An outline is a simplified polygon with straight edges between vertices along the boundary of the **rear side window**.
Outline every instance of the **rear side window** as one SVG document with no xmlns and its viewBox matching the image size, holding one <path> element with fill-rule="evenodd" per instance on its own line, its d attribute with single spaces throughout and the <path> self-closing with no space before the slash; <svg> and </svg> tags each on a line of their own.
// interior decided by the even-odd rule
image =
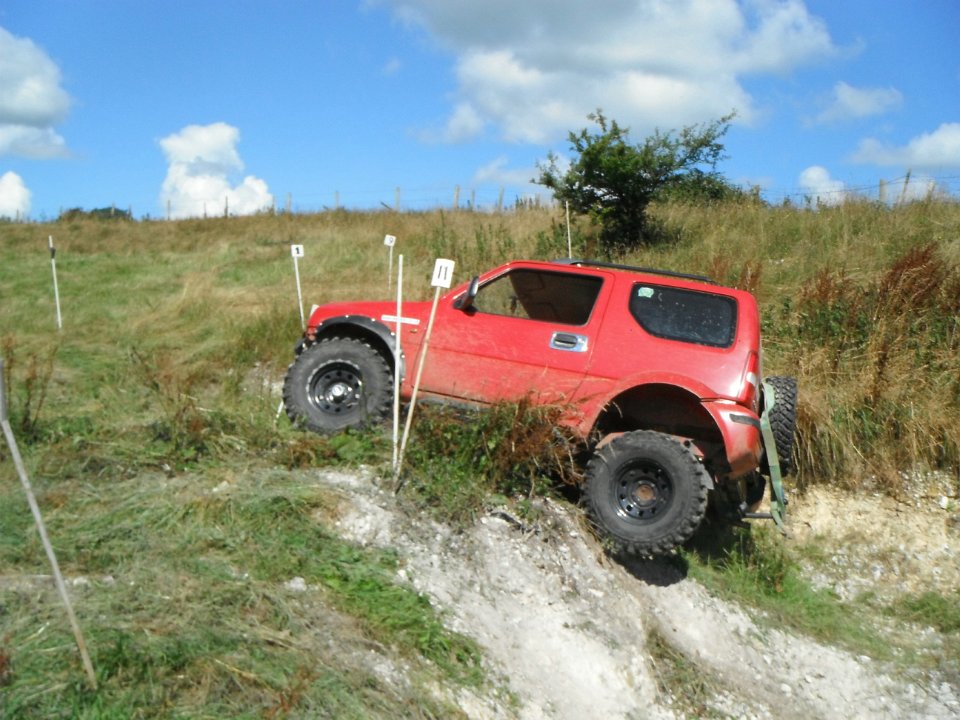
<svg viewBox="0 0 960 720">
<path fill-rule="evenodd" d="M 710 293 L 646 284 L 636 284 L 631 294 L 630 312 L 645 331 L 657 337 L 723 348 L 731 346 L 736 335 L 737 306 L 734 298 Z"/>
<path fill-rule="evenodd" d="M 602 285 L 602 279 L 598 277 L 530 269 L 517 269 L 497 278 L 481 287 L 474 302 L 474 307 L 481 312 L 573 325 L 587 324 Z"/>
</svg>

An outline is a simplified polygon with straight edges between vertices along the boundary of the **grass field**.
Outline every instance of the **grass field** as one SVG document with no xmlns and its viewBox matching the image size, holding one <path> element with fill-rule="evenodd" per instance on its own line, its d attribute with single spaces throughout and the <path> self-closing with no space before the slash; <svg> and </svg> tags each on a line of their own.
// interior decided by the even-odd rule
<svg viewBox="0 0 960 720">
<path fill-rule="evenodd" d="M 95 694 L 85 687 L 62 611 L 46 584 L 31 578 L 49 570 L 6 448 L 0 448 L 0 686 L 7 717 L 326 717 L 456 717 L 452 710 L 419 690 L 438 681 L 477 687 L 485 684 L 478 648 L 448 628 L 426 598 L 396 580 L 396 556 L 354 547 L 330 531 L 338 500 L 311 483 L 305 467 L 387 463 L 390 447 L 379 432 L 324 438 L 305 436 L 277 418 L 278 388 L 301 328 L 289 244 L 305 245 L 299 268 L 306 305 L 355 298 L 388 298 L 386 232 L 395 235 L 404 258 L 406 297 L 427 299 L 434 258 L 454 258 L 457 282 L 510 257 L 552 258 L 566 255 L 567 235 L 557 213 L 533 208 L 496 215 L 470 212 L 332 213 L 157 222 L 73 220 L 44 224 L 0 224 L 0 335 L 12 423 L 66 575 L 98 588 L 79 610 L 102 686 Z M 854 490 L 868 485 L 897 493 L 905 470 L 938 469 L 960 479 L 960 204 L 933 201 L 890 208 L 859 202 L 815 211 L 747 203 L 711 207 L 668 205 L 654 209 L 666 243 L 622 257 L 625 262 L 705 274 L 755 292 L 762 307 L 766 374 L 796 375 L 800 382 L 797 486 L 829 482 Z M 427 413 L 421 426 L 419 463 L 445 462 L 460 494 L 433 486 L 429 471 L 410 481 L 410 503 L 468 523 L 490 494 L 549 493 L 543 458 L 491 458 L 472 482 L 464 468 L 477 468 L 477 455 L 462 450 L 486 438 L 462 433 Z M 413 680 L 405 694 L 360 671 L 350 657 L 375 640 Z M 47 239 L 55 240 L 64 330 L 57 331 Z M 283 584 L 295 576 L 322 590 L 323 603 L 310 605 Z M 594 233 L 582 223 L 571 233 L 575 255 L 594 255 Z M 489 433 L 510 432 L 517 422 L 494 418 Z M 526 418 L 527 442 L 536 437 L 536 419 Z"/>
</svg>

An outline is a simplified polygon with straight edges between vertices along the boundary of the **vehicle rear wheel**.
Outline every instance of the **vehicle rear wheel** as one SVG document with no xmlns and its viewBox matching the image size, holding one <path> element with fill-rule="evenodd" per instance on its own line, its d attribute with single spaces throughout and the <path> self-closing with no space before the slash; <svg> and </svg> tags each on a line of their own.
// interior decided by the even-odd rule
<svg viewBox="0 0 960 720">
<path fill-rule="evenodd" d="M 773 432 L 780 469 L 782 477 L 790 474 L 794 471 L 793 453 L 796 425 L 798 387 L 796 378 L 783 376 L 770 376 L 764 381 L 770 384 L 774 390 L 775 402 L 768 419 Z M 769 466 L 764 458 L 763 473 L 769 475 Z"/>
<path fill-rule="evenodd" d="M 622 553 L 650 556 L 666 554 L 688 539 L 702 522 L 706 511 L 708 491 L 707 472 L 686 446 L 671 436 L 649 431 L 634 431 L 623 434 L 602 447 L 588 463 L 586 471 L 586 498 L 590 515 L 598 530 Z"/>
<path fill-rule="evenodd" d="M 321 434 L 335 433 L 352 427 L 357 428 L 380 421 L 388 412 L 392 396 L 392 373 L 383 356 L 363 341 L 349 338 L 330 338 L 304 349 L 288 369 L 283 390 L 283 399 L 287 415 L 295 424 Z"/>
</svg>

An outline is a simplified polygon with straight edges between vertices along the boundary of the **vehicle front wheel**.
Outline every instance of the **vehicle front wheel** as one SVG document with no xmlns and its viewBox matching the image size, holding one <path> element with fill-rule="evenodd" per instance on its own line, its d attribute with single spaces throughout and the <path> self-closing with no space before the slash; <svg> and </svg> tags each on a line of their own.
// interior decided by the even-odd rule
<svg viewBox="0 0 960 720">
<path fill-rule="evenodd" d="M 707 508 L 708 476 L 703 466 L 684 444 L 671 436 L 649 431 L 634 431 L 623 434 L 598 450 L 586 467 L 586 499 L 590 516 L 600 532 L 612 543 L 616 550 L 630 554 L 652 556 L 668 553 L 691 537 L 703 519 Z"/>
<path fill-rule="evenodd" d="M 386 415 L 390 407 L 392 395 L 392 373 L 384 357 L 364 341 L 348 338 L 329 338 L 304 349 L 288 369 L 283 388 L 283 399 L 287 415 L 295 424 L 321 434 L 329 434 L 378 422 Z"/>
</svg>

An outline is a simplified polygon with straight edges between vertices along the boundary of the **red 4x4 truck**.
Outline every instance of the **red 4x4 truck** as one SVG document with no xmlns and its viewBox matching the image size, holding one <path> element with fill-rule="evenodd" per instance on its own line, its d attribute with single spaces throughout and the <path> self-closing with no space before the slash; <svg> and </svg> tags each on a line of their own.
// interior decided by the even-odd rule
<svg viewBox="0 0 960 720">
<path fill-rule="evenodd" d="M 457 403 L 486 404 L 523 398 L 567 407 L 566 421 L 593 453 L 585 471 L 585 496 L 592 520 L 618 550 L 647 556 L 668 552 L 691 536 L 704 517 L 710 492 L 738 517 L 772 517 L 755 512 L 770 474 L 772 516 L 779 521 L 784 501 L 778 476 L 790 472 L 797 390 L 794 378 L 778 377 L 762 382 L 759 314 L 755 299 L 747 292 L 720 286 L 704 277 L 579 260 L 551 262 L 519 261 L 500 266 L 441 296 L 419 388 L 421 396 Z M 409 400 L 431 308 L 429 301 L 402 305 L 401 357 L 395 358 L 396 303 L 350 301 L 315 308 L 287 374 L 283 393 L 287 414 L 296 423 L 323 434 L 380 421 L 391 409 L 394 372 L 401 372 L 401 396 Z"/>
</svg>

